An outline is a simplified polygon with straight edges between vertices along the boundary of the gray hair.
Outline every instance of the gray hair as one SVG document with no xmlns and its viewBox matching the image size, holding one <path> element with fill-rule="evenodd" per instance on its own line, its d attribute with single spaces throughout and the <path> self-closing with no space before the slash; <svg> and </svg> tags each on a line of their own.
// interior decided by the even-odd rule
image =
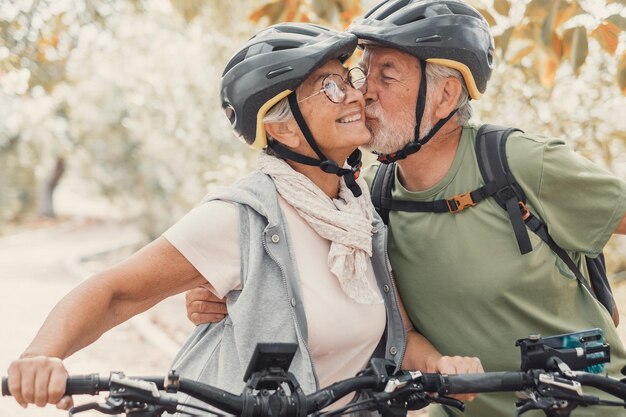
<svg viewBox="0 0 626 417">
<path fill-rule="evenodd" d="M 263 124 L 270 123 L 274 123 L 285 122 L 293 117 L 288 101 L 288 97 L 285 97 L 269 109 L 263 119 Z M 268 145 L 264 150 L 267 154 L 278 157 L 278 155 Z M 268 144 L 275 140 L 266 129 L 267 140 Z"/>
<path fill-rule="evenodd" d="M 457 105 L 458 111 L 456 115 L 458 118 L 458 124 L 461 125 L 465 124 L 472 116 L 472 108 L 470 103 L 468 90 L 463 77 L 459 71 L 439 64 L 429 63 L 426 67 L 426 74 L 428 86 L 428 89 L 435 88 L 444 78 L 453 77 L 459 80 L 462 87 L 462 90 Z"/>
</svg>

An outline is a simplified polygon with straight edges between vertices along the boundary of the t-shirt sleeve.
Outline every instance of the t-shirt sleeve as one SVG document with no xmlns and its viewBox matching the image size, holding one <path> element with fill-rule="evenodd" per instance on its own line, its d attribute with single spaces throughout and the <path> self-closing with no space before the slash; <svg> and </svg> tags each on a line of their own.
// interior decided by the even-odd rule
<svg viewBox="0 0 626 417">
<path fill-rule="evenodd" d="M 193 209 L 166 231 L 163 235 L 199 272 L 213 287 L 215 294 L 221 298 L 225 296 L 229 291 L 240 288 L 240 262 L 239 235 L 239 215 L 237 207 L 232 203 L 214 200 L 203 204 Z"/>
<path fill-rule="evenodd" d="M 377 171 L 380 164 L 376 162 L 364 168 L 362 174 L 369 188 L 371 189 L 372 183 L 375 177 Z"/>
<path fill-rule="evenodd" d="M 576 152 L 562 140 L 539 138 L 528 136 L 512 136 L 507 146 L 507 151 L 511 170 L 525 192 L 529 202 L 548 226 L 548 231 L 557 244 L 568 251 L 575 251 L 594 256 L 600 253 L 626 212 L 626 183 L 611 173 L 601 168 Z"/>
</svg>

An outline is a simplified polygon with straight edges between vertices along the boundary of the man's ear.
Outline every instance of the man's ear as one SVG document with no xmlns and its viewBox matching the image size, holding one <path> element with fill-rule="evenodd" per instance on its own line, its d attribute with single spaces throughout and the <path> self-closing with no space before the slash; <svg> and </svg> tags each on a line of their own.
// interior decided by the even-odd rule
<svg viewBox="0 0 626 417">
<path fill-rule="evenodd" d="M 442 119 L 446 117 L 457 107 L 459 98 L 462 90 L 461 82 L 456 77 L 448 77 L 442 80 L 441 80 L 436 90 L 438 94 L 435 98 L 436 102 L 434 108 L 436 118 Z"/>
<path fill-rule="evenodd" d="M 291 119 L 284 122 L 274 122 L 265 124 L 265 128 L 268 134 L 272 136 L 276 140 L 280 142 L 284 145 L 291 148 L 297 148 L 301 142 L 301 138 L 300 131 L 294 119 Z"/>
</svg>

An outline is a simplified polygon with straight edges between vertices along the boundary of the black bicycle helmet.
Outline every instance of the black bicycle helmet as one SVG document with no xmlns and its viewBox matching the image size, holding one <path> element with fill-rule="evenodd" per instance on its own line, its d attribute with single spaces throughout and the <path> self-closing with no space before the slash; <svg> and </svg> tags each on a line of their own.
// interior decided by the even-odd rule
<svg viewBox="0 0 626 417">
<path fill-rule="evenodd" d="M 461 0 L 384 0 L 365 14 L 363 18 L 356 20 L 347 30 L 361 39 L 400 50 L 426 61 L 453 68 L 461 72 L 465 80 L 470 96 L 474 99 L 479 99 L 484 92 L 493 69 L 494 42 L 487 22 L 479 12 Z"/>
<path fill-rule="evenodd" d="M 481 14 L 461 0 L 383 0 L 350 26 L 347 31 L 355 34 L 359 39 L 405 52 L 418 58 L 421 66 L 421 77 L 416 108 L 416 123 L 413 140 L 402 149 L 390 154 L 379 154 L 377 159 L 383 163 L 390 163 L 402 159 L 420 150 L 456 113 L 458 109 L 453 110 L 449 115 L 437 122 L 429 132 L 420 139 L 420 126 L 424 113 L 427 91 L 426 62 L 442 65 L 458 70 L 462 75 L 471 98 L 478 99 L 486 89 L 487 82 L 493 69 L 493 59 L 494 43 L 487 22 Z"/>
<path fill-rule="evenodd" d="M 357 45 L 356 35 L 337 31 L 313 24 L 297 23 L 282 23 L 264 29 L 250 39 L 246 43 L 229 61 L 222 76 L 221 87 L 222 106 L 236 134 L 248 144 L 257 149 L 262 149 L 268 145 L 262 119 L 271 107 L 296 89 L 311 73 L 331 59 L 335 58 L 343 62 L 351 56 Z"/>
<path fill-rule="evenodd" d="M 236 134 L 254 148 L 261 149 L 269 146 L 280 156 L 306 165 L 317 166 L 324 171 L 344 178 L 347 186 L 355 196 L 360 196 L 362 191 L 356 182 L 361 168 L 361 152 L 357 148 L 348 159 L 349 169 L 341 167 L 334 161 L 326 157 L 319 148 L 300 111 L 295 94 L 290 94 L 317 69 L 332 59 L 337 59 L 342 63 L 349 58 L 357 47 L 357 37 L 351 33 L 340 32 L 317 25 L 305 23 L 281 23 L 263 30 L 249 40 L 231 59 L 227 65 L 222 76 L 221 91 L 222 106 Z M 295 119 L 306 140 L 319 159 L 296 153 L 277 141 L 268 142 L 263 120 L 268 110 L 286 96 L 288 98 L 289 105 Z"/>
</svg>

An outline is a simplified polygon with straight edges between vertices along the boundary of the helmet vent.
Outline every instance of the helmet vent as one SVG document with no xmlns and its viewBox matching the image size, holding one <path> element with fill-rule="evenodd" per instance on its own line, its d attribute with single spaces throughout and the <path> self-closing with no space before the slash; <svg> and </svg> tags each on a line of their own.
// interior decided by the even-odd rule
<svg viewBox="0 0 626 417">
<path fill-rule="evenodd" d="M 415 42 L 416 43 L 424 43 L 437 42 L 441 42 L 441 37 L 438 35 L 430 35 L 432 36 L 421 37 L 416 39 Z"/>
<path fill-rule="evenodd" d="M 465 15 L 473 17 L 482 20 L 484 19 L 480 13 L 473 9 L 466 6 L 465 4 L 461 3 L 448 2 L 447 5 L 452 14 L 459 15 Z"/>
<path fill-rule="evenodd" d="M 404 7 L 412 1 L 410 0 L 397 0 L 391 3 L 387 7 L 379 9 L 380 13 L 378 13 L 374 18 L 379 20 L 383 20 L 396 12 Z"/>
<path fill-rule="evenodd" d="M 233 107 L 228 103 L 223 103 L 223 108 L 225 113 L 231 124 L 232 125 L 234 126 L 236 122 L 236 113 Z"/>
<path fill-rule="evenodd" d="M 269 71 L 266 76 L 269 79 L 273 78 L 280 75 L 284 74 L 293 70 L 293 67 L 289 66 L 285 66 L 287 67 L 284 67 Z"/>
</svg>

